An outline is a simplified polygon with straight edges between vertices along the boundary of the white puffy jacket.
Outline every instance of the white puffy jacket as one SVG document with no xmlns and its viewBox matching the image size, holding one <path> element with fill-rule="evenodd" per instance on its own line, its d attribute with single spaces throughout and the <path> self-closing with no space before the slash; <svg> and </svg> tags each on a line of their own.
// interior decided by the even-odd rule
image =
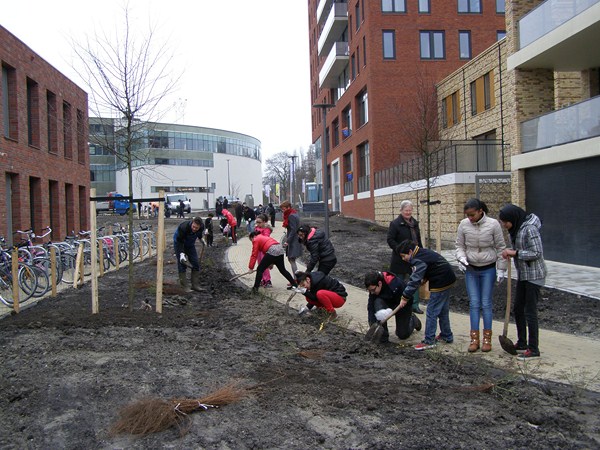
<svg viewBox="0 0 600 450">
<path fill-rule="evenodd" d="M 497 270 L 506 270 L 507 264 L 501 255 L 506 246 L 504 237 L 500 223 L 495 219 L 489 217 L 484 213 L 483 217 L 476 223 L 471 223 L 467 217 L 459 223 L 456 241 L 456 258 L 466 257 L 469 265 L 480 267 L 496 263 Z"/>
</svg>

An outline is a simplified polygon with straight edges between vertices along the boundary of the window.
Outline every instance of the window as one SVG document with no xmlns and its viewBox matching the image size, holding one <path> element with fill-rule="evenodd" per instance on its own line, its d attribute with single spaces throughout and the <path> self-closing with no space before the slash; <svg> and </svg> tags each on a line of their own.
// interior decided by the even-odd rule
<svg viewBox="0 0 600 450">
<path fill-rule="evenodd" d="M 406 0 L 382 0 L 381 4 L 382 6 L 382 12 L 399 12 L 403 13 L 406 12 Z"/>
<path fill-rule="evenodd" d="M 343 139 L 347 138 L 348 137 L 352 134 L 352 111 L 350 107 L 348 107 L 342 111 L 342 135 Z"/>
<path fill-rule="evenodd" d="M 366 66 L 367 62 L 366 44 L 366 38 L 367 37 L 363 36 L 363 65 Z"/>
<path fill-rule="evenodd" d="M 39 88 L 38 83 L 31 79 L 27 78 L 26 85 L 27 93 L 27 114 L 28 136 L 28 145 L 40 148 L 40 132 L 39 101 Z"/>
<path fill-rule="evenodd" d="M 471 31 L 459 31 L 459 55 L 460 59 L 471 59 Z"/>
<path fill-rule="evenodd" d="M 444 31 L 420 31 L 420 45 L 421 59 L 445 59 L 445 54 Z"/>
<path fill-rule="evenodd" d="M 345 173 L 344 188 L 344 195 L 349 195 L 353 194 L 353 172 L 352 155 L 352 151 L 344 154 L 343 159 L 344 165 L 343 169 Z"/>
<path fill-rule="evenodd" d="M 395 50 L 395 30 L 383 30 L 383 59 L 395 59 L 396 55 Z"/>
<path fill-rule="evenodd" d="M 13 68 L 8 66 L 2 65 L 2 104 L 3 120 L 4 136 L 16 140 L 18 136 L 17 98 L 16 70 Z"/>
<path fill-rule="evenodd" d="M 338 77 L 338 81 L 337 98 L 339 98 L 344 94 L 350 83 L 349 72 L 349 68 L 347 64 L 346 66 L 343 71 L 342 71 Z"/>
<path fill-rule="evenodd" d="M 497 41 L 499 41 L 504 38 L 506 37 L 506 31 L 504 30 L 500 30 L 496 32 L 497 36 Z"/>
<path fill-rule="evenodd" d="M 76 118 L 77 122 L 76 126 L 77 132 L 77 136 L 76 143 L 77 141 L 78 162 L 84 164 L 86 157 L 86 148 L 85 129 L 87 121 L 84 112 L 81 110 L 77 109 L 76 114 Z"/>
<path fill-rule="evenodd" d="M 505 14 L 505 0 L 496 0 L 496 13 L 501 14 Z"/>
<path fill-rule="evenodd" d="M 481 0 L 458 0 L 458 13 L 481 13 Z"/>
<path fill-rule="evenodd" d="M 351 78 L 353 81 L 356 77 L 356 61 L 355 54 L 352 54 L 351 59 Z"/>
<path fill-rule="evenodd" d="M 419 13 L 430 13 L 431 11 L 430 0 L 419 0 L 418 3 L 418 9 Z"/>
<path fill-rule="evenodd" d="M 495 106 L 494 87 L 494 81 L 493 72 L 491 71 L 470 83 L 471 105 L 471 113 L 474 115 L 490 109 Z"/>
<path fill-rule="evenodd" d="M 364 192 L 370 190 L 369 178 L 370 174 L 370 164 L 369 145 L 368 141 L 358 146 L 358 185 L 358 192 Z"/>
<path fill-rule="evenodd" d="M 442 101 L 442 124 L 443 128 L 448 128 L 453 126 L 457 124 L 461 121 L 460 110 L 460 101 L 459 92 L 457 91 L 452 94 L 446 97 Z"/>
<path fill-rule="evenodd" d="M 358 95 L 358 126 L 360 127 L 368 122 L 368 93 L 366 91 Z"/>
<path fill-rule="evenodd" d="M 46 95 L 47 111 L 47 117 L 48 151 L 51 153 L 58 153 L 58 131 L 57 110 L 56 95 L 50 91 L 47 91 Z"/>
<path fill-rule="evenodd" d="M 64 157 L 67 159 L 72 159 L 72 116 L 71 105 L 67 102 L 63 102 L 63 143 Z"/>
<path fill-rule="evenodd" d="M 356 30 L 358 31 L 360 27 L 361 21 L 361 17 L 360 0 L 355 6 L 355 12 Z"/>
<path fill-rule="evenodd" d="M 332 142 L 333 147 L 335 147 L 340 144 L 339 143 L 339 121 L 340 120 L 336 119 L 332 122 L 333 134 L 333 144 Z"/>
</svg>

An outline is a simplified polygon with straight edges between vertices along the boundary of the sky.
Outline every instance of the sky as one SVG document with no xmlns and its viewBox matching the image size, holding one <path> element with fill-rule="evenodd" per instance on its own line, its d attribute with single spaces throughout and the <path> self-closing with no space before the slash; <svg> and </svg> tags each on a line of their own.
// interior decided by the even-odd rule
<svg viewBox="0 0 600 450">
<path fill-rule="evenodd" d="M 307 0 L 129 0 L 129 9 L 135 25 L 146 31 L 151 24 L 157 32 L 159 43 L 166 42 L 173 59 L 174 74 L 182 73 L 178 88 L 166 101 L 171 110 L 162 121 L 222 129 L 246 134 L 261 140 L 263 160 L 281 151 L 306 150 L 311 143 L 311 119 Z M 86 36 L 93 37 L 95 33 L 107 31 L 111 34 L 123 20 L 124 0 L 104 0 L 97 2 L 77 0 L 29 0 L 3 2 L 0 18 L 0 24 L 83 89 L 87 88 L 74 69 L 76 62 L 71 41 L 81 42 Z"/>
</svg>

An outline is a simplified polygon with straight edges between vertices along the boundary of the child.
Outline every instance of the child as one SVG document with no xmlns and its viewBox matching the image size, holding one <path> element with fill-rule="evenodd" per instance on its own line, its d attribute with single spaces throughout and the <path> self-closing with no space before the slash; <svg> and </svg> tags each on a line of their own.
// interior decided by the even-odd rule
<svg viewBox="0 0 600 450">
<path fill-rule="evenodd" d="M 252 294 L 258 293 L 258 289 L 265 269 L 270 266 L 275 265 L 281 274 L 289 281 L 293 288 L 297 287 L 297 283 L 290 273 L 285 269 L 284 256 L 285 251 L 279 242 L 272 238 L 261 234 L 257 231 L 254 231 L 249 234 L 249 238 L 252 242 L 252 251 L 248 266 L 249 270 L 254 270 L 257 260 L 259 252 L 263 252 L 264 256 L 258 265 L 254 285 L 252 289 Z"/>
<path fill-rule="evenodd" d="M 206 240 L 206 243 L 208 247 L 212 247 L 214 238 L 213 227 L 212 220 L 214 216 L 212 213 L 209 213 L 207 218 L 205 220 L 205 232 L 204 232 Z"/>
<path fill-rule="evenodd" d="M 450 325 L 449 312 L 449 290 L 456 280 L 454 272 L 447 260 L 437 253 L 429 249 L 421 248 L 411 240 L 407 239 L 401 242 L 397 250 L 403 260 L 411 266 L 413 271 L 403 292 L 400 304 L 403 309 L 408 303 L 425 279 L 429 281 L 430 299 L 427 306 L 426 315 L 425 335 L 423 341 L 415 346 L 415 350 L 421 351 L 435 347 L 437 341 L 441 340 L 449 343 L 453 343 L 453 336 Z M 441 332 L 436 339 L 437 320 L 439 319 Z"/>
<path fill-rule="evenodd" d="M 318 271 L 308 273 L 299 271 L 295 275 L 299 286 L 295 291 L 303 294 L 306 297 L 308 304 L 299 310 L 299 316 L 316 306 L 324 310 L 329 314 L 329 318 L 333 319 L 337 318 L 336 308 L 340 308 L 345 304 L 347 293 L 344 286 L 338 280 Z"/>
<path fill-rule="evenodd" d="M 268 222 L 267 216 L 263 214 L 259 214 L 256 218 L 255 223 L 255 231 L 259 232 L 265 236 L 270 236 L 272 232 L 272 229 Z M 266 269 L 263 274 L 261 282 L 261 287 L 272 288 L 272 284 L 270 274 L 270 270 Z M 261 251 L 259 253 L 257 262 L 260 263 L 264 255 Z"/>
</svg>

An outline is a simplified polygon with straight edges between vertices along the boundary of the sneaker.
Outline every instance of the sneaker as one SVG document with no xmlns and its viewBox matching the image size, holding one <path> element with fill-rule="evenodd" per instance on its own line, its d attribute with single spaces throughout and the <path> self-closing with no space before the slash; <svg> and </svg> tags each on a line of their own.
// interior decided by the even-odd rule
<svg viewBox="0 0 600 450">
<path fill-rule="evenodd" d="M 291 290 L 295 287 L 290 283 L 288 283 L 286 288 L 287 290 Z"/>
<path fill-rule="evenodd" d="M 271 280 L 267 281 L 264 287 L 267 288 L 272 288 L 273 286 L 271 281 L 269 281 Z"/>
<path fill-rule="evenodd" d="M 420 331 L 422 328 L 422 324 L 420 320 L 417 316 L 413 314 L 414 322 L 414 328 L 416 331 Z"/>
<path fill-rule="evenodd" d="M 519 353 L 523 353 L 527 351 L 529 349 L 527 345 L 525 344 L 516 343 L 514 347 L 517 352 Z"/>
<path fill-rule="evenodd" d="M 431 344 L 424 342 L 418 343 L 420 344 L 415 345 L 414 349 L 418 351 L 421 351 L 434 348 L 436 347 L 436 344 L 435 343 Z"/>
<path fill-rule="evenodd" d="M 453 342 L 453 340 L 449 340 L 445 338 L 442 337 L 441 334 L 438 334 L 435 339 L 436 339 L 437 342 L 443 342 L 447 344 L 452 344 Z"/>
<path fill-rule="evenodd" d="M 517 359 L 522 360 L 526 360 L 528 359 L 540 357 L 540 353 L 539 352 L 535 352 L 530 349 L 527 349 L 525 352 L 517 356 Z"/>
</svg>

